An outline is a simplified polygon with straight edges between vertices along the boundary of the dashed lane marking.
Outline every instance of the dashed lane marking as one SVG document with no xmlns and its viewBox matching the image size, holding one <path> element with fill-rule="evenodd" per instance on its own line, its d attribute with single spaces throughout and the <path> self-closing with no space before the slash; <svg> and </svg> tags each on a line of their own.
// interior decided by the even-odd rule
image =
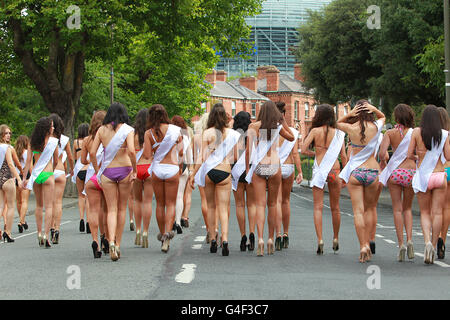
<svg viewBox="0 0 450 320">
<path fill-rule="evenodd" d="M 196 249 L 197 250 L 202 249 L 202 244 L 194 244 L 192 247 L 192 249 Z"/>
<path fill-rule="evenodd" d="M 198 236 L 193 240 L 196 242 L 201 242 L 205 241 L 206 237 L 207 236 Z"/>
<path fill-rule="evenodd" d="M 175 281 L 179 283 L 188 284 L 192 282 L 194 280 L 195 276 L 195 270 L 197 266 L 194 264 L 183 264 L 182 267 L 182 271 L 176 275 L 175 280 Z"/>
</svg>

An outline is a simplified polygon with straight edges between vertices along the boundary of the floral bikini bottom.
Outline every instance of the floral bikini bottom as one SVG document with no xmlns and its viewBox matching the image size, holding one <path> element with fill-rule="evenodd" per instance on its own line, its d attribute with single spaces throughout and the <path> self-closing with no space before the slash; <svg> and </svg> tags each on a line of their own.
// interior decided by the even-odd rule
<svg viewBox="0 0 450 320">
<path fill-rule="evenodd" d="M 398 168 L 393 171 L 390 177 L 390 179 L 393 183 L 401 186 L 406 188 L 407 187 L 411 187 L 412 183 L 413 176 L 415 175 L 416 171 L 415 169 L 406 169 Z"/>
<path fill-rule="evenodd" d="M 358 168 L 357 168 L 350 174 L 354 177 L 365 187 L 369 186 L 370 185 L 377 179 L 379 172 L 380 171 L 376 169 Z"/>
</svg>

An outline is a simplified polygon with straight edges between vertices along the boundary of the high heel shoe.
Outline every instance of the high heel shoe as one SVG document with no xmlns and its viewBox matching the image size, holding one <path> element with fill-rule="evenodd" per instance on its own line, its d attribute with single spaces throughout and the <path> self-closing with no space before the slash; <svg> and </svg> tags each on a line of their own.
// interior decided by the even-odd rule
<svg viewBox="0 0 450 320">
<path fill-rule="evenodd" d="M 141 232 L 140 230 L 136 230 L 136 234 L 135 243 L 136 246 L 141 246 Z"/>
<path fill-rule="evenodd" d="M 317 252 L 316 250 L 317 255 L 323 255 L 323 250 L 324 244 L 323 240 L 320 240 L 319 242 Z"/>
<path fill-rule="evenodd" d="M 119 259 L 118 256 L 116 249 L 115 244 L 114 242 L 110 242 L 109 245 L 109 247 L 110 257 L 112 261 L 117 261 Z"/>
<path fill-rule="evenodd" d="M 274 254 L 274 248 L 273 239 L 269 239 L 267 242 L 267 254 L 270 255 Z"/>
<path fill-rule="evenodd" d="M 46 235 L 44 233 L 43 240 L 45 244 L 45 248 L 50 249 L 48 248 L 52 248 L 51 247 L 49 240 L 48 240 Z"/>
<path fill-rule="evenodd" d="M 2 235 L 4 243 L 5 242 L 9 242 L 7 243 L 15 242 L 15 240 L 10 237 L 7 233 L 6 231 L 2 233 L 4 234 Z"/>
<path fill-rule="evenodd" d="M 262 256 L 260 257 L 264 256 L 264 241 L 260 241 L 262 242 L 258 242 L 257 252 L 257 256 Z"/>
<path fill-rule="evenodd" d="M 434 262 L 434 250 L 433 246 L 431 242 L 427 242 L 429 243 L 426 243 L 424 255 L 424 260 L 425 264 L 433 264 Z"/>
<path fill-rule="evenodd" d="M 253 251 L 255 247 L 255 238 L 254 233 L 250 233 L 249 238 L 250 244 L 249 242 L 248 249 L 249 251 Z"/>
<path fill-rule="evenodd" d="M 28 230 L 28 226 L 26 220 L 25 223 L 22 224 L 22 225 L 24 229 L 24 230 Z"/>
<path fill-rule="evenodd" d="M 222 256 L 229 256 L 228 242 L 227 241 L 223 241 L 222 246 Z"/>
<path fill-rule="evenodd" d="M 282 241 L 282 246 L 285 250 L 286 249 L 289 247 L 289 239 L 288 234 L 284 233 Z"/>
<path fill-rule="evenodd" d="M 134 231 L 135 230 L 134 221 L 132 220 L 130 220 L 130 231 Z"/>
<path fill-rule="evenodd" d="M 369 245 L 370 247 L 369 246 L 371 253 L 371 254 L 375 254 L 376 248 L 375 242 L 374 241 L 370 241 Z"/>
<path fill-rule="evenodd" d="M 335 254 L 339 249 L 339 243 L 338 239 L 333 239 L 333 250 Z"/>
<path fill-rule="evenodd" d="M 411 240 L 407 242 L 407 253 L 408 259 L 414 259 L 415 256 L 414 251 L 413 243 Z"/>
<path fill-rule="evenodd" d="M 217 241 L 215 240 L 211 240 L 210 245 L 210 253 L 216 253 L 217 251 Z"/>
<path fill-rule="evenodd" d="M 405 245 L 402 245 L 399 250 L 398 259 L 399 262 L 402 262 L 406 260 L 406 253 L 407 249 Z"/>
<path fill-rule="evenodd" d="M 86 232 L 87 234 L 91 234 L 91 230 L 90 229 L 88 221 L 86 224 Z"/>
<path fill-rule="evenodd" d="M 178 224 L 175 225 L 175 226 L 177 233 L 178 234 L 182 234 L 183 232 L 181 226 Z"/>
<path fill-rule="evenodd" d="M 279 236 L 277 236 L 275 242 L 275 247 L 277 251 L 281 251 L 282 249 L 282 239 L 281 235 Z"/>
<path fill-rule="evenodd" d="M 243 235 L 241 239 L 240 247 L 240 251 L 246 251 L 247 246 L 246 242 L 247 244 L 247 239 L 246 235 Z"/>
<path fill-rule="evenodd" d="M 93 241 L 91 245 L 91 246 L 93 250 L 94 259 L 95 258 L 101 258 L 102 253 L 103 252 L 98 250 L 98 243 L 95 241 Z"/>
<path fill-rule="evenodd" d="M 44 244 L 43 237 L 41 233 L 38 233 L 38 243 L 41 248 Z"/>
<path fill-rule="evenodd" d="M 119 260 L 121 257 L 120 246 L 116 246 L 118 245 L 115 246 L 118 258 Z"/>
<path fill-rule="evenodd" d="M 148 234 L 147 232 L 143 232 L 142 237 L 142 248 L 148 248 Z"/>
<path fill-rule="evenodd" d="M 365 263 L 367 260 L 368 254 L 367 249 L 368 251 L 367 247 L 362 247 L 364 248 L 360 250 L 360 254 L 359 261 L 361 263 Z M 369 249 L 370 251 L 370 248 Z"/>
<path fill-rule="evenodd" d="M 437 247 L 437 258 L 440 259 L 444 259 L 445 257 L 445 246 L 442 238 L 438 238 Z"/>
<path fill-rule="evenodd" d="M 370 262 L 372 257 L 372 252 L 370 246 L 367 246 L 366 244 L 367 253 L 365 262 Z"/>
<path fill-rule="evenodd" d="M 105 234 L 104 234 L 102 235 L 101 236 L 101 240 L 102 250 L 105 255 L 108 254 L 109 254 L 109 244 Z"/>
<path fill-rule="evenodd" d="M 54 244 L 58 244 L 59 242 L 59 237 L 60 233 L 59 230 L 55 230 L 52 238 L 52 243 Z"/>
<path fill-rule="evenodd" d="M 165 253 L 167 253 L 169 250 L 170 238 L 168 233 L 165 233 L 162 237 L 162 242 L 163 242 L 161 247 L 161 251 Z"/>
<path fill-rule="evenodd" d="M 23 233 L 24 228 L 23 227 L 21 223 L 18 224 L 18 229 L 19 233 Z"/>
</svg>

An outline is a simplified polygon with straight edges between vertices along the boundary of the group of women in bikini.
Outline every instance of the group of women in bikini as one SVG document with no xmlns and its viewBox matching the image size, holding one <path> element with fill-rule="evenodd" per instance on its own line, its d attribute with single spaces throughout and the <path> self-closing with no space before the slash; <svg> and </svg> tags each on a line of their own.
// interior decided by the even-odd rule
<svg viewBox="0 0 450 320">
<path fill-rule="evenodd" d="M 339 203 L 341 188 L 347 187 L 351 198 L 356 232 L 360 247 L 359 262 L 368 262 L 375 252 L 375 238 L 377 219 L 377 202 L 383 186 L 389 187 L 399 248 L 398 261 L 413 259 L 415 254 L 412 239 L 412 203 L 415 193 L 419 203 L 421 224 L 425 243 L 424 262 L 431 265 L 435 258 L 444 259 L 446 237 L 450 219 L 450 160 L 449 117 L 445 109 L 430 105 L 424 109 L 419 127 L 414 128 L 414 112 L 408 105 L 400 104 L 394 110 L 395 127 L 382 134 L 386 119 L 384 114 L 365 100 L 360 100 L 349 113 L 337 120 L 332 106 L 324 104 L 317 107 L 308 135 L 300 142 L 298 130 L 288 126 L 284 117 L 286 111 L 284 103 L 265 102 L 261 107 L 256 122 L 252 122 L 249 112 L 241 111 L 232 119 L 219 102 L 196 122 L 193 132 L 180 115 L 170 119 L 163 105 L 156 105 L 138 112 L 132 128 L 125 106 L 114 102 L 108 110 L 95 112 L 89 124 L 81 124 L 72 150 L 61 119 L 56 113 L 38 120 L 30 138 L 19 136 L 14 149 L 11 145 L 11 129 L 5 125 L 0 126 L 0 210 L 4 213 L 5 225 L 2 234 L 4 241 L 13 242 L 11 235 L 16 200 L 19 214 L 19 232 L 29 229 L 25 219 L 30 191 L 34 191 L 36 202 L 35 213 L 39 246 L 49 248 L 59 242 L 63 195 L 67 178 L 76 184 L 79 196 L 80 231 L 84 231 L 84 211 L 87 211 L 87 227 L 92 236 L 92 251 L 95 259 L 107 253 L 113 261 L 119 260 L 127 209 L 134 214 L 135 244 L 147 248 L 153 196 L 156 201 L 156 216 L 162 252 L 169 252 L 170 240 L 188 226 L 192 190 L 198 185 L 201 198 L 201 208 L 210 252 L 215 254 L 220 246 L 223 256 L 229 256 L 228 231 L 231 193 L 233 189 L 237 219 L 241 235 L 240 251 L 256 251 L 257 256 L 264 256 L 289 247 L 290 197 L 294 179 L 299 185 L 303 179 L 299 153 L 315 158 L 311 184 L 314 202 L 313 217 L 318 240 L 317 254 L 323 254 L 322 215 L 324 204 L 324 187 L 328 188 L 333 228 L 333 252 L 339 251 L 340 208 Z M 267 206 L 268 240 L 263 238 Z"/>
</svg>

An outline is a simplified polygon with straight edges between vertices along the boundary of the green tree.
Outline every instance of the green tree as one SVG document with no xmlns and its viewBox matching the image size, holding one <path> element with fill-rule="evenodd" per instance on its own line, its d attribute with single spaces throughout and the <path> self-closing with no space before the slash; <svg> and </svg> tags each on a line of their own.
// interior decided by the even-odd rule
<svg viewBox="0 0 450 320">
<path fill-rule="evenodd" d="M 428 87 L 440 88 L 440 95 L 443 99 L 445 95 L 445 76 L 443 71 L 445 68 L 445 57 L 444 40 L 444 36 L 440 36 L 437 40 L 430 40 L 428 44 L 424 47 L 424 52 L 417 55 L 417 63 L 422 72 L 423 73 L 428 76 L 428 83 L 425 85 Z"/>
</svg>

